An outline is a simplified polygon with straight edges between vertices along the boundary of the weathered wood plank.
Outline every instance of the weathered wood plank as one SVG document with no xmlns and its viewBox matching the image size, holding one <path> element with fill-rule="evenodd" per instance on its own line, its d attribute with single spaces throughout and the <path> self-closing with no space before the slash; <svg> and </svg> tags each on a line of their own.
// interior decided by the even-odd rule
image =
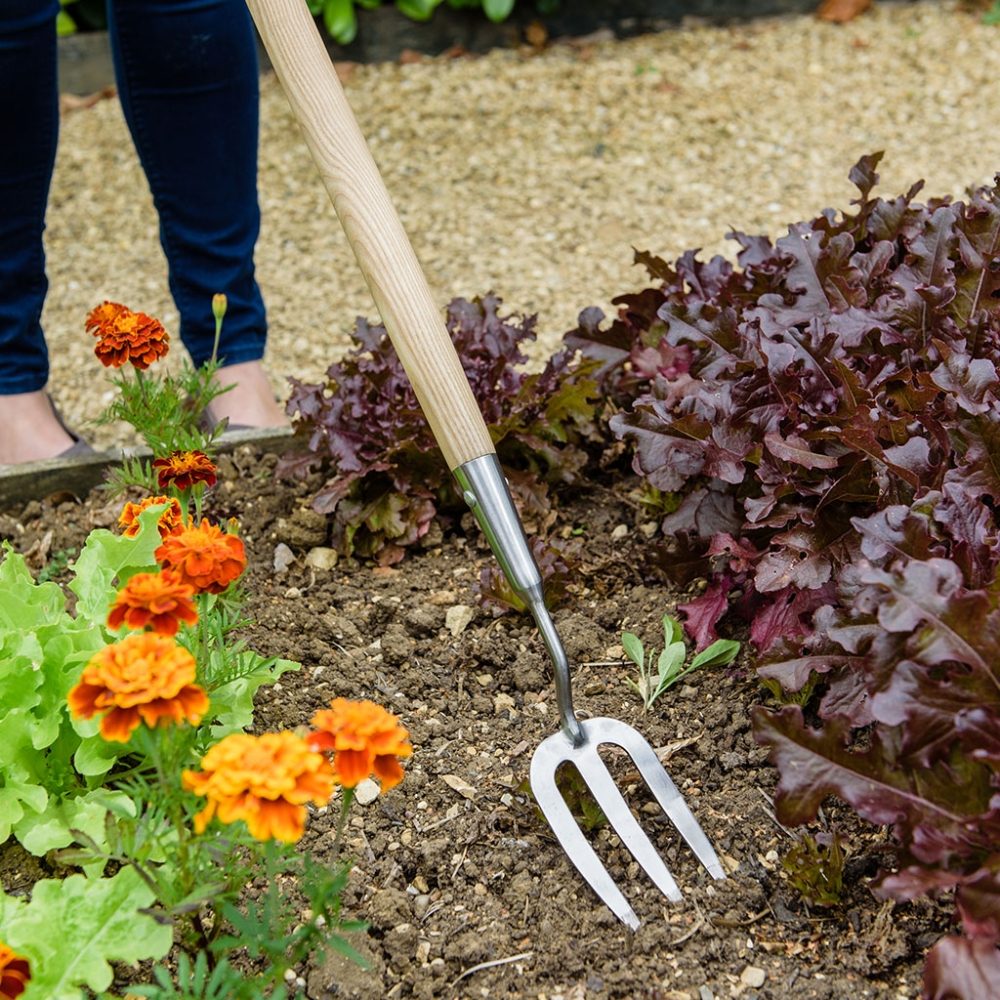
<svg viewBox="0 0 1000 1000">
<path fill-rule="evenodd" d="M 4 468 L 0 466 L 0 509 L 14 508 L 31 500 L 36 500 L 64 491 L 80 498 L 104 481 L 107 470 L 122 463 L 126 456 L 119 451 L 114 453 L 98 453 L 66 459 L 53 459 Z M 216 445 L 218 453 L 231 452 L 242 445 L 250 444 L 265 451 L 283 453 L 294 449 L 296 441 L 290 429 L 266 430 L 249 430 L 228 432 Z M 148 456 L 152 453 L 144 449 L 132 449 L 129 456 Z"/>
</svg>

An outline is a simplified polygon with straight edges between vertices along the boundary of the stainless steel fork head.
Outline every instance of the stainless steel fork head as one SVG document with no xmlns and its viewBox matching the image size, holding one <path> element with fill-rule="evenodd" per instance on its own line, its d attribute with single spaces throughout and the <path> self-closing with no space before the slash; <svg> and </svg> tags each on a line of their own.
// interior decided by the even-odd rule
<svg viewBox="0 0 1000 1000">
<path fill-rule="evenodd" d="M 536 800 L 561 845 L 579 872 L 616 916 L 633 931 L 641 924 L 632 908 L 576 823 L 556 783 L 556 772 L 560 764 L 568 762 L 577 768 L 611 826 L 658 888 L 672 901 L 679 901 L 682 895 L 674 879 L 654 846 L 635 818 L 598 752 L 600 744 L 614 744 L 626 750 L 663 810 L 713 878 L 724 879 L 725 874 L 714 849 L 678 790 L 647 741 L 633 728 L 618 719 L 596 718 L 579 722 L 586 739 L 577 745 L 562 731 L 545 739 L 534 752 L 530 769 L 530 785 Z"/>
<path fill-rule="evenodd" d="M 575 765 L 613 828 L 660 890 L 671 900 L 679 900 L 682 894 L 657 851 L 632 814 L 597 750 L 601 744 L 616 744 L 627 751 L 661 807 L 715 879 L 726 877 L 715 851 L 649 744 L 636 730 L 619 720 L 604 717 L 580 721 L 573 707 L 571 677 L 565 650 L 544 600 L 542 582 L 496 456 L 491 454 L 464 463 L 453 473 L 509 582 L 531 611 L 553 667 L 561 730 L 538 745 L 531 762 L 530 784 L 538 804 L 571 861 L 612 911 L 633 930 L 639 927 L 638 918 L 576 824 L 556 784 L 556 770 L 563 761 Z"/>
</svg>

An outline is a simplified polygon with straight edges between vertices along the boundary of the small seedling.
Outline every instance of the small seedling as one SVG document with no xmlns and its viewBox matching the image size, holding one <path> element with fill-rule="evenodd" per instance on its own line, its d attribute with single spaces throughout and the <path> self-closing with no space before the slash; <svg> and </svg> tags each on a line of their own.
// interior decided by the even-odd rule
<svg viewBox="0 0 1000 1000">
<path fill-rule="evenodd" d="M 821 834 L 815 837 L 805 833 L 789 851 L 783 860 L 782 867 L 790 883 L 810 905 L 825 907 L 837 905 L 841 900 L 843 893 L 843 877 L 845 857 L 841 840 L 836 832 L 831 835 Z"/>
<path fill-rule="evenodd" d="M 64 548 L 52 553 L 48 561 L 38 573 L 36 580 L 38 584 L 49 582 L 59 577 L 68 567 L 70 562 L 78 553 L 78 548 Z"/>
<path fill-rule="evenodd" d="M 804 708 L 811 702 L 822 680 L 822 676 L 813 672 L 799 690 L 793 691 L 786 690 L 778 680 L 774 678 L 758 677 L 761 683 L 779 705 L 797 705 Z"/>
<path fill-rule="evenodd" d="M 663 616 L 665 646 L 658 656 L 650 652 L 648 659 L 642 643 L 637 636 L 629 632 L 622 632 L 622 646 L 629 657 L 638 667 L 639 673 L 638 682 L 627 677 L 627 682 L 639 695 L 647 712 L 665 690 L 695 670 L 703 667 L 729 665 L 739 653 L 740 643 L 734 640 L 718 639 L 687 662 L 687 651 L 681 624 L 669 615 Z"/>
<path fill-rule="evenodd" d="M 565 764 L 556 771 L 556 785 L 573 817 L 581 828 L 586 832 L 591 833 L 607 825 L 607 819 L 603 811 L 593 797 L 587 784 L 578 770 L 573 765 Z M 535 803 L 535 811 L 539 820 L 544 821 L 544 814 L 536 802 L 529 779 L 525 779 L 515 790 Z"/>
</svg>

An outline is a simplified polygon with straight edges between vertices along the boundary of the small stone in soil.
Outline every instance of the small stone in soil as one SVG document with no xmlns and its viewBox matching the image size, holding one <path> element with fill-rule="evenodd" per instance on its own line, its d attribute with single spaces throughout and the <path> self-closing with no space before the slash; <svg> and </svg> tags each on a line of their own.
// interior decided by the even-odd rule
<svg viewBox="0 0 1000 1000">
<path fill-rule="evenodd" d="M 355 791 L 355 798 L 358 803 L 363 806 L 369 804 L 377 799 L 380 793 L 380 788 L 377 782 L 368 777 L 357 785 Z"/>
<path fill-rule="evenodd" d="M 465 605 L 458 604 L 450 607 L 446 613 L 445 623 L 446 627 L 451 634 L 456 637 L 462 633 L 472 620 L 474 612 L 472 608 Z"/>
<path fill-rule="evenodd" d="M 328 571 L 336 566 L 338 559 L 338 554 L 336 550 L 328 547 L 321 546 L 317 546 L 310 549 L 305 558 L 306 565 L 312 568 L 322 571 Z"/>
<path fill-rule="evenodd" d="M 284 543 L 280 542 L 275 546 L 273 556 L 273 567 L 276 574 L 284 574 L 295 561 L 295 556 L 291 549 Z"/>
<path fill-rule="evenodd" d="M 753 988 L 759 988 L 764 984 L 766 977 L 765 970 L 748 964 L 743 970 L 740 975 L 741 982 L 747 986 Z"/>
</svg>

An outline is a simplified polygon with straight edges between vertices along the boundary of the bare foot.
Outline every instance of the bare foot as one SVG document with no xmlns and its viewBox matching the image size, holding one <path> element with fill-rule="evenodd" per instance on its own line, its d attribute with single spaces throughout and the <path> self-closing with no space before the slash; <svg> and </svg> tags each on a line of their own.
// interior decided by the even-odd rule
<svg viewBox="0 0 1000 1000">
<path fill-rule="evenodd" d="M 211 414 L 217 421 L 227 417 L 230 423 L 257 428 L 270 428 L 287 427 L 290 423 L 275 398 L 273 389 L 261 363 L 256 361 L 230 365 L 219 369 L 215 380 L 221 385 L 234 387 L 214 399 L 210 405 Z"/>
<path fill-rule="evenodd" d="M 33 392 L 0 396 L 0 465 L 11 465 L 56 457 L 71 447 L 74 441 L 57 419 L 51 403 L 44 390 Z"/>
</svg>

